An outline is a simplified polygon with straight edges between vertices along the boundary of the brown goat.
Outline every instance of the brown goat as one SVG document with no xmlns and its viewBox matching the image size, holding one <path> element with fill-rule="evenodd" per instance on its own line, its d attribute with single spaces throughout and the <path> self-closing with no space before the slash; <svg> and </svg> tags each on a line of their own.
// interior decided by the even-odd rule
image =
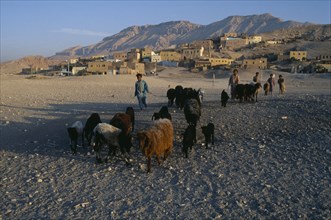
<svg viewBox="0 0 331 220">
<path fill-rule="evenodd" d="M 125 113 L 116 113 L 110 121 L 110 124 L 122 130 L 122 131 L 119 136 L 120 149 L 123 154 L 126 150 L 126 152 L 129 153 L 132 146 L 131 135 L 132 129 L 132 125 L 131 116 Z"/>
<path fill-rule="evenodd" d="M 267 82 L 266 82 L 263 87 L 264 91 L 265 91 L 265 95 L 268 95 L 269 93 L 270 88 L 270 84 Z"/>
<path fill-rule="evenodd" d="M 139 141 L 139 146 L 142 152 L 147 158 L 147 172 L 151 172 L 151 158 L 155 153 L 159 166 L 160 164 L 160 158 L 163 154 L 163 160 L 165 160 L 172 151 L 174 137 L 173 136 L 173 127 L 172 122 L 168 119 L 161 119 L 156 121 L 155 121 L 152 127 L 145 131 L 139 132 L 137 133 L 137 137 Z"/>
</svg>

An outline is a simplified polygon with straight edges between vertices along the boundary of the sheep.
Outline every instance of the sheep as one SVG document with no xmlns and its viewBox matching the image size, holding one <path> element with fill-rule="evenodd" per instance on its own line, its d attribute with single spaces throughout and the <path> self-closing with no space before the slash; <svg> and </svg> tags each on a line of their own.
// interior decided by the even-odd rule
<svg viewBox="0 0 331 220">
<path fill-rule="evenodd" d="M 186 158 L 188 158 L 188 149 L 192 150 L 194 143 L 196 143 L 196 127 L 192 125 L 188 125 L 188 126 L 185 130 L 184 134 L 183 135 L 183 145 L 182 150 L 185 155 Z"/>
<path fill-rule="evenodd" d="M 195 99 L 188 99 L 185 101 L 184 110 L 185 118 L 189 125 L 191 125 L 196 126 L 198 121 L 199 121 L 201 114 L 201 109 L 199 104 L 197 100 Z"/>
<path fill-rule="evenodd" d="M 161 120 L 154 121 L 154 123 L 149 129 L 145 131 L 141 131 L 137 133 L 137 138 L 139 142 L 139 147 L 144 155 L 146 156 L 147 160 L 147 172 L 151 172 L 151 158 L 155 153 L 157 161 L 160 166 L 160 158 L 163 154 L 163 161 L 168 157 L 172 150 L 174 138 L 172 122 L 168 119 L 159 119 Z"/>
<path fill-rule="evenodd" d="M 69 135 L 70 141 L 70 146 L 73 153 L 74 154 L 78 153 L 77 152 L 77 148 L 78 138 L 81 137 L 82 142 L 82 146 L 84 146 L 83 124 L 81 121 L 76 121 L 69 127 L 67 129 Z"/>
<path fill-rule="evenodd" d="M 114 126 L 122 130 L 122 131 L 119 135 L 119 140 L 120 150 L 123 155 L 125 152 L 130 153 L 130 149 L 132 146 L 131 134 L 132 130 L 131 116 L 125 113 L 116 113 L 110 121 L 110 123 L 109 124 Z"/>
<path fill-rule="evenodd" d="M 108 150 L 108 157 L 115 151 L 117 147 L 120 147 L 119 142 L 119 135 L 122 131 L 122 130 L 112 125 L 105 123 L 99 123 L 93 130 L 91 140 L 91 145 L 96 153 L 96 158 L 97 162 L 101 163 L 102 161 L 102 151 L 107 150 Z M 104 149 L 104 145 L 105 146 L 109 147 L 106 149 Z"/>
<path fill-rule="evenodd" d="M 169 107 L 173 106 L 176 95 L 176 93 L 175 89 L 171 88 L 169 90 L 168 88 L 167 95 L 168 101 L 168 105 Z"/>
<path fill-rule="evenodd" d="M 102 122 L 98 113 L 92 113 L 88 119 L 87 120 L 85 124 L 84 131 L 85 138 L 87 139 L 89 146 L 91 143 L 91 139 L 93 131 L 93 130 L 98 124 Z"/>
<path fill-rule="evenodd" d="M 208 143 L 214 144 L 214 124 L 209 122 L 207 126 L 202 126 L 201 128 L 205 138 L 206 149 L 208 149 Z"/>
<path fill-rule="evenodd" d="M 135 121 L 135 113 L 133 107 L 127 107 L 126 111 L 125 113 L 129 115 L 130 115 L 131 119 L 132 127 L 132 132 L 134 131 Z"/>
<path fill-rule="evenodd" d="M 222 93 L 221 94 L 221 105 L 224 107 L 226 107 L 226 105 L 230 97 L 229 96 L 227 92 L 223 89 Z"/>
</svg>

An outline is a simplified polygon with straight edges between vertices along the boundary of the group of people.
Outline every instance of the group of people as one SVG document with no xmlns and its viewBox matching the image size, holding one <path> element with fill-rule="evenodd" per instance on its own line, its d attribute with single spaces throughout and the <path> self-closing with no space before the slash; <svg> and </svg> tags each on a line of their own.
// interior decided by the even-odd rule
<svg viewBox="0 0 331 220">
<path fill-rule="evenodd" d="M 142 80 L 142 74 L 138 73 L 136 76 L 137 80 L 135 84 L 135 91 L 134 96 L 137 97 L 139 108 L 142 110 L 147 107 L 147 101 L 146 103 L 147 94 L 149 91 L 148 85 L 146 81 Z M 238 86 L 240 79 L 238 73 L 238 69 L 234 69 L 232 74 L 229 79 L 229 84 L 228 84 L 231 88 L 231 99 L 235 99 L 235 88 L 237 84 Z M 270 77 L 266 80 L 269 85 L 269 91 L 271 95 L 273 91 L 275 86 L 275 75 L 270 73 Z M 279 75 L 278 83 L 279 85 L 279 92 L 280 94 L 284 94 L 285 90 L 285 84 L 284 79 L 282 75 Z M 260 76 L 259 72 L 256 72 L 255 76 L 253 78 L 253 82 L 256 83 L 261 83 L 260 80 Z"/>
<path fill-rule="evenodd" d="M 234 99 L 235 97 L 235 87 L 239 84 L 240 78 L 239 80 L 238 69 L 234 69 L 233 72 L 234 73 L 230 76 L 228 85 L 231 87 L 231 99 Z M 269 85 L 269 91 L 271 95 L 275 86 L 275 78 L 274 80 L 275 75 L 274 74 L 270 74 L 270 76 L 267 80 L 267 82 Z M 278 83 L 279 85 L 279 92 L 280 94 L 284 94 L 285 90 L 285 81 L 282 75 L 279 75 Z M 260 76 L 259 72 L 256 72 L 255 76 L 253 78 L 253 82 L 256 83 L 261 83 L 260 80 L 261 77 Z"/>
</svg>

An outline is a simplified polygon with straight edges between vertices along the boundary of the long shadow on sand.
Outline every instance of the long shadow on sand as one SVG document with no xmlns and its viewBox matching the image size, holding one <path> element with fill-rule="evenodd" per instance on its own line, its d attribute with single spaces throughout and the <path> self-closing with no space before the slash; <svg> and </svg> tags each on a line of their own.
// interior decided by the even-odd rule
<svg viewBox="0 0 331 220">
<path fill-rule="evenodd" d="M 102 122 L 109 123 L 110 119 L 117 113 L 125 111 L 127 107 L 132 106 L 135 111 L 135 128 L 134 133 L 138 130 L 143 129 L 150 124 L 153 113 L 159 110 L 165 103 L 152 103 L 148 105 L 148 108 L 141 111 L 136 104 L 122 103 L 75 103 L 71 104 L 54 104 L 50 105 L 45 108 L 21 108 L 22 111 L 30 111 L 34 114 L 23 118 L 25 122 L 11 122 L 7 123 L 3 121 L 0 124 L 0 137 L 1 141 L 0 150 L 9 151 L 20 154 L 35 154 L 52 156 L 57 157 L 68 157 L 79 160 L 80 157 L 76 157 L 71 154 L 69 143 L 69 137 L 67 133 L 67 127 L 71 125 L 74 121 L 81 120 L 85 126 L 87 118 L 93 113 L 97 113 L 100 115 Z M 87 146 L 87 140 L 84 141 L 84 148 L 81 144 L 81 140 L 78 140 L 78 154 L 86 154 L 91 151 L 90 146 Z M 5 106 L 11 108 L 15 108 L 12 106 Z"/>
</svg>

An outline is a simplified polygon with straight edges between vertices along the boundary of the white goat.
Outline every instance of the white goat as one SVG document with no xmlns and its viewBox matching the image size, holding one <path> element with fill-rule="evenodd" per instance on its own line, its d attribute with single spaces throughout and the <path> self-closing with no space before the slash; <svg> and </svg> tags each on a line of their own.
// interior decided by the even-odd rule
<svg viewBox="0 0 331 220">
<path fill-rule="evenodd" d="M 95 151 L 96 153 L 96 158 L 99 163 L 103 161 L 102 158 L 102 151 L 108 151 L 108 154 L 106 158 L 107 161 L 108 157 L 115 154 L 117 148 L 120 148 L 119 141 L 119 134 L 120 134 L 122 130 L 109 124 L 105 123 L 99 123 L 94 129 L 91 141 L 91 145 Z M 129 161 L 125 159 L 125 160 L 128 165 Z"/>
<path fill-rule="evenodd" d="M 83 131 L 84 127 L 82 122 L 80 121 L 76 121 L 69 127 L 67 129 L 69 135 L 70 141 L 70 146 L 73 153 L 74 154 L 78 153 L 77 152 L 77 148 L 78 138 L 81 137 L 82 142 L 82 146 L 84 146 L 84 140 Z"/>
</svg>

